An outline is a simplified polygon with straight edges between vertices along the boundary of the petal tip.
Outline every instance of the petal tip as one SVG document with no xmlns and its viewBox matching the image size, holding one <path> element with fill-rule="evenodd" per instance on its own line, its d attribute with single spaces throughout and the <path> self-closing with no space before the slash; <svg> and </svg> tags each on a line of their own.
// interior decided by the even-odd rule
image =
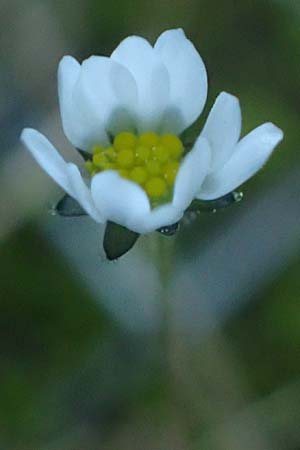
<svg viewBox="0 0 300 450">
<path fill-rule="evenodd" d="M 59 79 L 66 76 L 68 73 L 73 72 L 77 73 L 80 67 L 80 63 L 73 57 L 69 55 L 64 55 L 61 59 L 58 65 L 58 69 L 57 71 Z"/>
<path fill-rule="evenodd" d="M 28 127 L 27 127 L 23 129 L 20 135 L 20 140 L 26 145 L 29 139 L 39 136 L 40 134 L 38 131 L 32 128 Z"/>
<path fill-rule="evenodd" d="M 282 141 L 284 137 L 284 133 L 283 130 L 282 130 L 274 124 L 270 122 L 269 122 L 265 124 L 266 136 L 267 139 L 271 139 L 278 144 Z"/>
<path fill-rule="evenodd" d="M 233 102 L 237 104 L 241 103 L 240 102 L 237 96 L 234 95 L 225 91 L 222 91 L 219 95 L 218 97 L 219 101 L 228 102 Z"/>
<path fill-rule="evenodd" d="M 170 38 L 175 37 L 187 40 L 186 34 L 185 33 L 183 29 L 179 27 L 180 28 L 175 28 L 166 30 L 161 33 L 156 42 L 158 44 L 166 38 Z"/>
<path fill-rule="evenodd" d="M 59 63 L 59 67 L 60 66 L 67 64 L 73 64 L 75 63 L 76 65 L 79 64 L 78 62 L 73 56 L 69 55 L 64 55 L 61 59 Z"/>
<path fill-rule="evenodd" d="M 183 37 L 186 37 L 184 30 L 180 27 L 176 28 L 167 30 L 161 34 L 167 33 L 171 34 L 175 34 L 173 35 L 177 34 L 179 37 L 179 35 Z"/>
<path fill-rule="evenodd" d="M 27 133 L 28 135 L 28 131 L 30 131 L 30 128 L 25 128 L 21 131 L 20 136 L 20 140 L 23 142 L 26 138 Z"/>
</svg>

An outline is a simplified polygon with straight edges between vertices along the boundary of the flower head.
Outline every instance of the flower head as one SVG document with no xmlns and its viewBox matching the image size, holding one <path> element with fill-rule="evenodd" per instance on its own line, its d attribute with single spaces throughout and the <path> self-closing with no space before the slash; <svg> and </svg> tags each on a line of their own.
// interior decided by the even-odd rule
<svg viewBox="0 0 300 450">
<path fill-rule="evenodd" d="M 128 37 L 116 48 L 110 57 L 92 56 L 80 65 L 73 57 L 65 56 L 60 63 L 58 73 L 59 101 L 64 132 L 73 145 L 87 156 L 83 176 L 73 163 L 67 163 L 45 137 L 33 129 L 25 129 L 21 137 L 26 146 L 46 172 L 98 223 L 116 223 L 136 233 L 144 234 L 179 221 L 193 199 L 211 200 L 225 195 L 251 177 L 264 163 L 283 136 L 281 131 L 272 124 L 262 125 L 239 142 L 241 127 L 241 115 L 238 100 L 225 92 L 219 96 L 210 114 L 204 129 L 196 141 L 191 151 L 187 152 L 180 134 L 199 117 L 207 99 L 207 75 L 203 61 L 193 45 L 186 37 L 182 30 L 168 30 L 160 36 L 153 47 L 144 39 L 136 36 Z"/>
</svg>

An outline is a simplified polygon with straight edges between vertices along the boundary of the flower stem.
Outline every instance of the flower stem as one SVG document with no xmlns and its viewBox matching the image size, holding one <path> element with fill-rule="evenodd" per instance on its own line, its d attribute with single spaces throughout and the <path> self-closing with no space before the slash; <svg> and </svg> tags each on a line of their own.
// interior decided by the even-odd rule
<svg viewBox="0 0 300 450">
<path fill-rule="evenodd" d="M 163 347 L 166 352 L 166 358 L 168 358 L 170 349 L 169 347 L 173 325 L 173 311 L 169 291 L 174 259 L 174 240 L 159 235 L 158 248 L 159 269 L 161 288 L 161 332 Z"/>
<path fill-rule="evenodd" d="M 193 426 L 190 420 L 190 415 L 187 410 L 185 397 L 178 374 L 177 365 L 177 358 L 181 359 L 180 355 L 182 352 L 180 338 L 178 335 L 174 318 L 174 310 L 172 301 L 170 288 L 171 284 L 175 258 L 175 242 L 174 238 L 167 238 L 163 236 L 158 236 L 156 242 L 157 255 L 161 286 L 161 314 L 160 343 L 162 350 L 162 356 L 165 369 L 167 390 L 170 408 L 170 412 L 176 422 L 178 422 L 181 433 L 183 449 L 191 450 L 193 441 L 192 430 Z"/>
</svg>

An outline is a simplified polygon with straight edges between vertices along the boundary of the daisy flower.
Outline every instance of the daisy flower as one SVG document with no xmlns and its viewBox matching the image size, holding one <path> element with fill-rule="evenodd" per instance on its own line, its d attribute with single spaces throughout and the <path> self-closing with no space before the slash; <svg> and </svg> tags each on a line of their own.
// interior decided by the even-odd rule
<svg viewBox="0 0 300 450">
<path fill-rule="evenodd" d="M 203 130 L 190 150 L 185 147 L 180 135 L 200 116 L 206 101 L 208 84 L 205 66 L 198 52 L 181 29 L 164 31 L 153 46 L 142 37 L 132 36 L 122 41 L 109 57 L 93 56 L 80 64 L 72 56 L 65 56 L 59 64 L 58 75 L 58 94 L 63 127 L 66 137 L 85 158 L 85 169 L 81 172 L 75 164 L 65 161 L 48 139 L 37 131 L 29 128 L 23 130 L 21 138 L 26 147 L 41 166 L 67 194 L 59 208 L 79 205 L 78 215 L 83 211 L 99 223 L 106 224 L 107 228 L 105 249 L 116 234 L 112 230 L 122 229 L 124 233 L 124 248 L 115 255 L 107 254 L 110 259 L 129 249 L 140 234 L 146 234 L 178 223 L 193 200 L 211 201 L 227 195 L 257 172 L 264 164 L 283 137 L 283 132 L 271 123 L 263 124 L 241 140 L 241 112 L 237 98 L 226 93 L 219 94 Z"/>
</svg>

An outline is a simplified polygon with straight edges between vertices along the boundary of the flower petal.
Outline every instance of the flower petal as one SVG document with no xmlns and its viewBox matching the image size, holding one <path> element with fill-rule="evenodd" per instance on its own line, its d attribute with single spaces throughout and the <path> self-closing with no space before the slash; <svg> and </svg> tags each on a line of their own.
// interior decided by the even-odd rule
<svg viewBox="0 0 300 450">
<path fill-rule="evenodd" d="M 150 211 L 150 206 L 148 198 L 145 192 L 136 184 L 119 176 L 117 172 L 109 170 L 96 175 L 92 178 L 91 189 L 92 195 L 95 205 L 105 219 L 126 227 L 131 230 L 139 233 L 144 231 L 139 228 L 139 224 Z"/>
<path fill-rule="evenodd" d="M 67 170 L 70 184 L 73 194 L 73 196 L 81 206 L 95 221 L 100 223 L 104 223 L 105 221 L 101 214 L 96 208 L 91 194 L 91 190 L 87 186 L 83 179 L 77 166 L 72 163 L 67 163 Z"/>
<path fill-rule="evenodd" d="M 223 92 L 217 98 L 208 118 L 201 135 L 209 141 L 212 153 L 211 171 L 219 170 L 228 160 L 232 154 L 237 143 L 240 137 L 242 121 L 239 100 L 235 97 L 227 93 Z"/>
<path fill-rule="evenodd" d="M 91 146 L 96 143 L 107 143 L 107 135 L 102 124 L 84 101 L 79 105 L 74 103 L 74 95 L 75 89 L 81 74 L 81 66 L 72 56 L 65 56 L 60 62 L 58 70 L 58 89 L 60 108 L 63 127 L 65 134 L 71 143 L 77 148 L 85 150 L 90 150 Z"/>
<path fill-rule="evenodd" d="M 213 173 L 207 177 L 197 197 L 200 199 L 207 200 L 218 198 L 232 191 L 250 178 L 262 167 L 269 157 L 274 149 L 283 138 L 283 132 L 271 123 L 267 123 L 255 129 L 240 141 L 235 148 L 234 154 L 223 168 L 217 172 Z"/>
<path fill-rule="evenodd" d="M 144 190 L 135 183 L 120 177 L 118 173 L 114 171 L 106 171 L 93 177 L 91 189 L 92 195 L 95 204 L 105 220 L 116 223 L 140 234 L 146 234 L 164 226 L 176 223 L 182 217 L 183 213 L 178 207 L 170 203 L 151 210 L 149 200 Z"/>
<path fill-rule="evenodd" d="M 165 66 L 148 41 L 140 37 L 135 36 L 131 36 L 122 41 L 112 54 L 111 58 L 126 67 L 135 79 L 138 90 L 138 101 L 135 106 L 136 116 L 138 121 L 137 126 L 139 132 L 146 131 L 159 131 L 159 127 L 161 123 L 162 117 L 169 102 L 169 75 Z"/>
<path fill-rule="evenodd" d="M 171 203 L 169 203 L 158 207 L 153 210 L 147 215 L 145 216 L 144 221 L 140 223 L 140 227 L 144 229 L 143 233 L 149 233 L 165 226 L 172 225 L 178 222 L 182 218 L 184 211 L 180 210 L 178 207 Z"/>
<path fill-rule="evenodd" d="M 90 133 L 95 135 L 98 144 L 104 144 L 100 137 L 97 137 L 97 130 L 100 129 L 115 133 L 126 130 L 133 129 L 133 111 L 137 102 L 137 87 L 134 79 L 126 68 L 109 58 L 103 57 L 93 56 L 83 62 L 81 72 L 74 89 L 73 97 L 74 107 L 82 112 L 82 119 L 85 123 L 85 126 L 89 128 L 93 127 Z"/>
<path fill-rule="evenodd" d="M 22 131 L 21 140 L 25 145 L 26 147 L 31 153 L 38 163 L 48 174 L 58 184 L 70 195 L 73 196 L 73 191 L 68 176 L 67 164 L 54 147 L 44 135 L 33 129 L 27 128 Z"/>
<path fill-rule="evenodd" d="M 178 208 L 184 211 L 196 196 L 200 189 L 204 179 L 209 170 L 211 157 L 210 147 L 206 139 L 202 137 L 199 137 L 195 144 L 194 148 L 188 153 L 183 162 L 177 175 L 174 190 L 173 205 Z"/>
<path fill-rule="evenodd" d="M 156 53 L 161 59 L 168 70 L 170 79 L 170 100 L 169 109 L 165 116 L 164 131 L 179 134 L 196 120 L 202 111 L 206 101 L 208 85 L 206 68 L 199 54 L 192 43 L 186 37 L 182 29 L 167 31 L 161 34 L 156 43 L 154 48 Z M 170 114 L 174 117 L 178 116 L 177 123 L 173 122 L 169 123 Z"/>
<path fill-rule="evenodd" d="M 53 180 L 72 197 L 78 201 L 78 202 L 91 217 L 98 222 L 103 222 L 102 218 L 96 209 L 93 203 L 90 191 L 84 182 L 78 168 L 72 163 L 66 163 L 48 139 L 36 130 L 27 128 L 22 131 L 21 140 L 39 164 Z"/>
</svg>

